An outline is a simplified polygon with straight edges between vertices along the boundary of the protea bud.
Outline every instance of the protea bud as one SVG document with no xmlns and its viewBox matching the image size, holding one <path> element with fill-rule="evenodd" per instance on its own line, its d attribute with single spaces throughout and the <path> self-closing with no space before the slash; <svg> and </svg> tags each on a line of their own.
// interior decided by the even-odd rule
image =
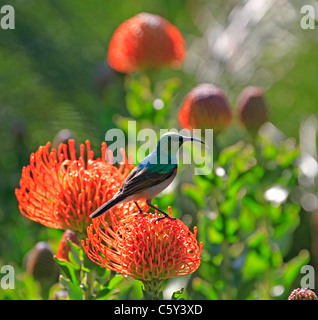
<svg viewBox="0 0 318 320">
<path fill-rule="evenodd" d="M 69 261 L 69 254 L 70 250 L 71 250 L 69 245 L 68 242 L 69 241 L 79 246 L 80 244 L 77 234 L 73 231 L 69 230 L 66 230 L 63 234 L 57 249 L 56 258 L 60 260 L 65 260 Z"/>
<path fill-rule="evenodd" d="M 316 295 L 312 290 L 304 288 L 299 288 L 294 290 L 293 290 L 288 298 L 288 300 L 317 300 L 317 296 Z"/>
<path fill-rule="evenodd" d="M 183 36 L 177 28 L 161 16 L 147 13 L 141 13 L 122 23 L 114 33 L 109 44 L 108 57 L 108 62 L 110 66 L 118 72 L 127 73 L 143 70 L 152 69 L 156 69 L 167 66 L 174 68 L 179 68 L 183 62 L 186 53 Z"/>
<path fill-rule="evenodd" d="M 240 123 L 244 127 L 250 132 L 255 134 L 262 125 L 268 121 L 269 117 L 268 111 L 266 103 L 264 96 L 264 92 L 262 88 L 253 86 L 249 86 L 244 89 L 240 94 L 237 100 L 237 105 L 239 116 Z"/>
<path fill-rule="evenodd" d="M 219 132 L 229 126 L 232 120 L 232 114 L 226 97 L 222 89 L 211 84 L 200 84 L 191 90 L 187 95 L 182 105 L 178 116 L 179 122 L 182 128 L 191 129 L 213 129 L 215 133 Z"/>
<path fill-rule="evenodd" d="M 54 138 L 52 143 L 52 147 L 58 149 L 58 148 L 61 143 L 66 144 L 68 143 L 68 140 L 72 139 L 76 140 L 75 134 L 70 130 L 68 129 L 63 129 L 58 132 L 57 133 Z"/>
<path fill-rule="evenodd" d="M 53 253 L 51 249 L 47 243 L 43 241 L 38 242 L 28 254 L 26 261 L 26 270 L 28 273 L 33 275 L 34 279 L 39 282 L 42 290 L 42 294 L 46 294 L 48 290 L 52 285 L 58 281 L 59 275 L 59 268 L 57 264 L 53 258 Z"/>
</svg>

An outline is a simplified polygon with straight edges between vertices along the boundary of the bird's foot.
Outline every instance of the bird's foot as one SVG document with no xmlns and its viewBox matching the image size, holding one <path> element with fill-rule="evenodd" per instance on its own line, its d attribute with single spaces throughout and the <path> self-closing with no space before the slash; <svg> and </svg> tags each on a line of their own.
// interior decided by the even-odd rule
<svg viewBox="0 0 318 320">
<path fill-rule="evenodd" d="M 171 220 L 176 220 L 176 218 L 171 216 L 167 214 L 164 214 L 162 217 L 158 218 L 157 218 L 156 222 L 157 222 L 166 218 L 169 218 Z"/>
<path fill-rule="evenodd" d="M 143 214 L 143 211 L 140 207 L 137 202 L 134 202 L 137 207 L 139 211 L 138 210 L 138 214 Z"/>
<path fill-rule="evenodd" d="M 163 216 L 159 218 L 157 218 L 156 222 L 162 220 L 166 218 L 169 218 L 171 220 L 176 220 L 176 218 L 171 216 L 167 213 L 155 206 L 148 202 L 146 203 L 151 207 L 155 209 L 155 212 L 158 211 L 163 214 Z"/>
</svg>

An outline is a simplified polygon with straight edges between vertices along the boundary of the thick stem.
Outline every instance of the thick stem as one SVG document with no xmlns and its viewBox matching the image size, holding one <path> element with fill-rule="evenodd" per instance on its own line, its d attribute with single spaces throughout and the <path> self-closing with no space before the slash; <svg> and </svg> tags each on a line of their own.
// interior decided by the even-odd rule
<svg viewBox="0 0 318 320">
<path fill-rule="evenodd" d="M 227 300 L 231 300 L 232 298 L 231 281 L 232 279 L 231 274 L 232 274 L 230 257 L 229 252 L 229 244 L 227 238 L 227 231 L 226 229 L 227 225 L 227 221 L 226 217 L 224 213 L 220 213 L 222 217 L 223 224 L 223 228 L 222 233 L 223 231 L 224 240 L 221 246 L 221 248 L 223 255 L 223 266 L 222 268 L 223 276 L 226 282 L 226 286 L 224 294 L 224 298 Z"/>
<path fill-rule="evenodd" d="M 92 299 L 94 291 L 94 282 L 96 278 L 96 272 L 93 267 L 92 269 L 90 266 L 92 263 L 89 259 L 87 255 L 84 255 L 84 258 L 82 262 L 81 272 L 82 274 L 81 276 L 83 280 L 82 280 L 85 287 L 84 293 L 83 296 L 83 300 L 88 300 Z M 86 270 L 89 269 L 88 271 Z"/>
<path fill-rule="evenodd" d="M 164 280 L 158 279 L 153 279 L 149 281 L 143 281 L 144 287 L 146 292 L 150 294 L 153 300 L 160 300 L 161 288 L 163 281 Z"/>
<path fill-rule="evenodd" d="M 86 272 L 86 276 L 85 274 L 86 279 L 86 283 L 87 289 L 84 294 L 84 300 L 90 300 L 93 294 L 93 290 L 94 290 L 93 284 L 95 280 L 95 276 L 96 276 L 94 271 L 89 271 L 91 272 Z"/>
</svg>

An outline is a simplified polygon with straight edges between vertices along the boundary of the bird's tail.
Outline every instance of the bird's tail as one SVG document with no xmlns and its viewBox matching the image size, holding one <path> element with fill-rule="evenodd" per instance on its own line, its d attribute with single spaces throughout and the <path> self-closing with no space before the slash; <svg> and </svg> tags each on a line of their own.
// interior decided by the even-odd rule
<svg viewBox="0 0 318 320">
<path fill-rule="evenodd" d="M 95 218 L 105 213 L 116 205 L 120 203 L 120 202 L 125 198 L 120 195 L 118 196 L 114 196 L 112 199 L 105 203 L 92 213 L 89 217 L 91 218 Z"/>
</svg>

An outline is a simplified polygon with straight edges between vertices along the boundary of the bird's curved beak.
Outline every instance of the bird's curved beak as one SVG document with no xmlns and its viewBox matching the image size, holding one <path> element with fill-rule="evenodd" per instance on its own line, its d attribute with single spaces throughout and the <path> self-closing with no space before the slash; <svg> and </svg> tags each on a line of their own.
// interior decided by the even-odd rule
<svg viewBox="0 0 318 320">
<path fill-rule="evenodd" d="M 190 141 L 194 141 L 199 142 L 205 145 L 205 144 L 202 140 L 192 137 L 191 136 Z"/>
</svg>

